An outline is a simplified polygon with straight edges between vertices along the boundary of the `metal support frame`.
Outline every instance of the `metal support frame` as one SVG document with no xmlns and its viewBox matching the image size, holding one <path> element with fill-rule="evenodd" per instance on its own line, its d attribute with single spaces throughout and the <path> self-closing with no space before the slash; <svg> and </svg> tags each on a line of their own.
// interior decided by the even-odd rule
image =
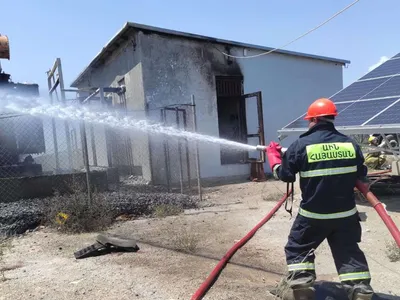
<svg viewBox="0 0 400 300">
<path fill-rule="evenodd" d="M 49 93 L 51 104 L 54 104 L 53 93 L 55 93 L 57 100 L 64 106 L 66 101 L 63 77 L 62 67 L 60 58 L 57 58 L 52 67 L 47 73 L 47 77 L 48 83 Z M 68 164 L 69 169 L 72 170 L 73 168 L 72 152 L 70 132 L 69 128 L 69 124 L 67 120 L 64 120 L 65 133 L 67 146 Z M 52 120 L 53 136 L 55 156 L 56 160 L 56 173 L 59 169 L 58 147 L 55 121 L 53 118 Z M 59 86 L 61 94 L 61 99 L 58 97 L 57 88 Z"/>
<path fill-rule="evenodd" d="M 187 168 L 188 186 L 189 190 L 191 190 L 191 175 L 190 158 L 189 147 L 189 143 L 187 138 L 184 138 L 185 142 L 186 160 Z M 187 128 L 187 120 L 186 109 L 183 114 L 183 119 L 184 129 L 186 132 Z"/>
<path fill-rule="evenodd" d="M 173 108 L 165 107 L 161 109 L 161 120 L 164 126 L 166 125 L 166 111 L 175 111 L 176 127 L 181 130 L 179 113 L 182 112 L 183 130 L 187 132 L 187 121 L 186 110 L 177 107 Z M 168 190 L 170 190 L 170 166 L 169 162 L 170 160 L 168 143 L 168 139 L 166 138 L 163 143 L 164 151 L 167 182 Z M 179 160 L 178 158 L 180 177 L 180 185 L 181 193 L 183 193 L 183 166 L 182 162 L 183 160 L 181 138 L 178 138 L 178 154 Z M 189 148 L 189 144 L 187 138 L 184 139 L 185 148 L 187 171 L 187 178 L 188 182 L 189 190 L 191 190 L 191 182 Z"/>
<path fill-rule="evenodd" d="M 197 178 L 198 184 L 198 188 L 199 200 L 202 201 L 202 197 L 201 178 L 200 163 L 199 152 L 198 143 L 199 142 L 195 141 L 195 148 L 196 164 Z M 196 111 L 195 96 L 193 95 L 191 95 L 191 101 L 193 117 L 193 129 L 197 134 L 197 124 Z"/>
<path fill-rule="evenodd" d="M 380 134 L 385 141 L 388 147 L 391 151 L 396 160 L 400 159 L 399 158 L 398 153 L 399 153 L 397 148 L 397 150 L 390 145 L 389 141 L 384 133 L 380 133 Z"/>
<path fill-rule="evenodd" d="M 89 160 L 87 143 L 87 139 L 85 126 L 85 122 L 81 120 L 80 124 L 80 128 L 81 140 L 83 152 L 83 159 L 85 167 L 86 176 L 86 180 L 88 197 L 88 205 L 91 206 L 92 204 L 91 182 L 90 177 L 90 171 Z"/>
<path fill-rule="evenodd" d="M 113 167 L 113 164 L 112 157 L 110 149 L 111 149 L 111 146 L 107 137 L 109 136 L 109 132 L 108 128 L 105 128 L 106 141 L 107 155 L 107 159 L 109 167 Z M 106 106 L 106 102 L 104 98 L 104 88 L 100 87 L 99 90 L 100 103 L 101 107 L 102 107 Z"/>
<path fill-rule="evenodd" d="M 171 190 L 170 177 L 170 164 L 169 150 L 168 152 L 169 147 L 168 138 L 164 136 L 163 145 L 165 161 L 165 164 L 166 180 L 168 192 L 172 191 Z M 164 127 L 165 125 L 166 127 L 166 109 L 161 109 L 160 114 L 161 112 L 161 121 Z"/>
<path fill-rule="evenodd" d="M 191 181 L 191 166 L 190 159 L 189 142 L 187 138 L 178 138 L 178 147 L 180 186 L 180 190 L 182 194 L 184 192 L 183 181 L 184 181 L 183 160 L 186 159 L 187 178 L 189 192 L 192 188 Z M 176 128 L 186 131 L 188 130 L 187 117 L 187 113 L 186 109 L 180 108 L 178 106 L 172 107 L 165 107 L 161 108 L 160 112 L 161 122 L 163 126 L 167 126 L 167 111 L 175 112 Z M 166 136 L 163 141 L 163 145 L 165 162 L 165 171 L 167 188 L 170 193 L 171 190 L 171 173 L 169 145 L 168 139 Z M 197 170 L 197 176 L 199 196 L 202 200 L 201 180 L 200 173 L 200 167 L 197 142 L 196 142 L 195 151 Z M 195 107 L 191 104 L 183 104 L 180 106 L 191 106 L 193 110 L 194 115 L 193 124 L 193 132 L 197 130 Z M 185 156 L 182 152 L 182 140 L 184 140 L 184 146 Z M 182 113 L 182 127 L 181 124 L 180 113 Z"/>
<path fill-rule="evenodd" d="M 96 143 L 95 139 L 94 128 L 93 124 L 89 124 L 90 136 L 91 140 L 91 144 L 93 160 L 93 164 L 94 166 L 98 166 L 97 158 Z"/>
<path fill-rule="evenodd" d="M 134 174 L 134 170 L 133 169 L 134 165 L 132 153 L 132 144 L 131 139 L 129 135 L 126 135 L 124 140 L 125 146 L 125 151 L 127 162 L 129 165 L 130 176 Z M 119 95 L 123 102 L 123 107 L 125 115 L 126 117 L 127 115 L 127 106 L 125 94 L 121 91 L 124 91 L 125 90 L 121 88 L 118 92 L 114 92 L 117 93 Z M 110 88 L 105 88 L 106 90 Z"/>
<path fill-rule="evenodd" d="M 114 93 L 123 96 L 126 90 L 125 86 L 121 86 L 119 87 L 101 87 L 97 88 L 87 97 L 81 102 L 82 105 L 89 104 L 90 106 L 91 101 L 99 100 L 102 107 L 106 105 L 106 102 L 104 97 L 104 93 Z M 95 141 L 93 127 L 91 124 L 90 131 L 92 148 L 93 162 L 96 167 L 97 165 L 97 153 L 95 144 L 94 139 Z M 109 167 L 113 166 L 112 156 L 112 152 L 111 150 L 112 146 L 110 143 L 108 138 L 106 138 L 107 156 L 108 163 Z M 127 152 L 127 157 L 131 165 L 130 172 L 133 173 L 133 158 L 131 154 Z M 130 139 L 128 137 L 125 142 L 126 146 L 130 143 Z M 106 127 L 105 131 L 107 136 L 110 136 L 108 129 Z M 128 147 L 125 148 L 128 152 Z M 96 99 L 97 94 L 99 97 Z M 125 102 L 125 97 L 124 100 Z M 125 105 L 126 107 L 126 102 Z"/>
<path fill-rule="evenodd" d="M 60 166 L 59 158 L 59 154 L 56 128 L 55 119 L 56 118 L 51 118 L 52 131 L 53 141 L 54 150 L 55 158 L 55 171 L 54 169 L 55 174 L 57 174 L 59 170 Z M 47 77 L 49 93 L 50 103 L 52 105 L 54 104 L 53 95 L 51 91 L 52 89 L 53 91 L 52 85 L 52 81 L 50 76 L 49 75 L 50 70 L 48 73 L 47 71 L 48 79 Z"/>
<path fill-rule="evenodd" d="M 178 138 L 178 150 L 179 162 L 180 180 L 180 186 L 181 192 L 183 195 L 183 172 L 182 157 L 181 144 L 181 140 L 182 139 Z M 179 110 L 176 106 L 175 110 L 176 116 L 176 122 L 178 130 L 180 127 Z"/>
</svg>

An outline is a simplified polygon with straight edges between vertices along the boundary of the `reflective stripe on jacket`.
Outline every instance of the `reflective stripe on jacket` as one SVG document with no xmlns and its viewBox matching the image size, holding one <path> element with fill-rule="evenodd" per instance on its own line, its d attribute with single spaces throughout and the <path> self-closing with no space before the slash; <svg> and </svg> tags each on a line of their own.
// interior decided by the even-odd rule
<svg viewBox="0 0 400 300">
<path fill-rule="evenodd" d="M 288 148 L 282 157 L 282 164 L 275 170 L 278 178 L 283 181 L 288 182 L 294 182 L 296 179 L 296 174 L 300 174 L 300 188 L 302 192 L 302 200 L 299 212 L 303 216 L 316 219 L 331 219 L 348 217 L 357 213 L 354 195 L 354 189 L 357 178 L 363 179 L 366 175 L 367 169 L 364 163 L 364 158 L 361 149 L 356 142 L 349 137 L 337 131 L 332 123 L 320 123 L 311 128 L 310 130 L 303 134 L 292 144 Z"/>
</svg>

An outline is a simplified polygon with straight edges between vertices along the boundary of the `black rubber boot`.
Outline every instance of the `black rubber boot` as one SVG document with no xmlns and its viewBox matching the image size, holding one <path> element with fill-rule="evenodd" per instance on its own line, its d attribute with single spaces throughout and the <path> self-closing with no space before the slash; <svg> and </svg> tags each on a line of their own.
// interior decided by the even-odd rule
<svg viewBox="0 0 400 300">
<path fill-rule="evenodd" d="M 312 277 L 306 276 L 308 277 L 302 277 L 294 279 L 289 277 L 282 280 L 279 284 L 277 288 L 270 290 L 273 295 L 277 296 L 282 299 L 287 300 L 315 300 L 315 291 L 314 287 L 315 278 L 311 276 Z"/>
<path fill-rule="evenodd" d="M 300 278 L 290 281 L 289 284 L 290 287 L 293 291 L 293 296 L 295 300 L 314 300 L 315 298 L 315 290 L 314 285 L 315 279 L 312 277 L 302 277 L 304 278 Z"/>
<path fill-rule="evenodd" d="M 374 292 L 371 286 L 367 284 L 359 283 L 361 284 L 349 285 L 344 285 L 344 287 L 348 295 L 349 299 L 350 300 L 371 300 L 374 294 Z"/>
</svg>

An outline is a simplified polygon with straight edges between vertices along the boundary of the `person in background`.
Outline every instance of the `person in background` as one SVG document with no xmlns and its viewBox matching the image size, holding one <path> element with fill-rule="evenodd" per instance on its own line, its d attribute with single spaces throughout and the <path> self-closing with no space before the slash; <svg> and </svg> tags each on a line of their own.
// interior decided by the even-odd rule
<svg viewBox="0 0 400 300">
<path fill-rule="evenodd" d="M 374 170 L 378 170 L 382 168 L 386 161 L 386 156 L 384 151 L 378 150 L 377 151 L 373 151 L 366 154 L 365 159 L 365 163 L 367 167 Z M 379 144 L 378 136 L 370 135 L 368 139 L 369 146 L 383 148 L 388 148 L 388 146 L 385 139 L 382 139 L 382 142 Z"/>
</svg>

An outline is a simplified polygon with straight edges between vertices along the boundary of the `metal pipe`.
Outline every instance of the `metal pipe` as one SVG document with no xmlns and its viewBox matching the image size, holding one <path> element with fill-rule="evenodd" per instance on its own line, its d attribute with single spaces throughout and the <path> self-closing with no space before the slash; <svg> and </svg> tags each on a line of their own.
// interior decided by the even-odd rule
<svg viewBox="0 0 400 300">
<path fill-rule="evenodd" d="M 195 146 L 196 168 L 197 173 L 198 191 L 199 196 L 199 200 L 202 201 L 202 196 L 201 179 L 200 162 L 199 153 L 199 149 L 197 139 L 195 142 L 194 140 Z M 196 110 L 195 99 L 194 95 L 191 95 L 191 101 L 193 116 L 193 129 L 195 133 L 197 133 L 197 129 Z"/>
<path fill-rule="evenodd" d="M 187 137 L 185 137 L 185 146 L 186 158 L 187 170 L 188 186 L 190 192 L 191 190 L 191 173 L 190 162 L 189 143 Z M 186 110 L 183 110 L 183 122 L 184 130 L 187 131 L 187 121 Z"/>
<path fill-rule="evenodd" d="M 109 129 L 107 126 L 104 126 L 104 129 L 107 155 L 108 167 L 111 168 L 113 167 L 112 154 L 110 142 L 110 138 Z M 104 90 L 101 86 L 99 89 L 100 105 L 103 109 L 105 105 L 106 107 L 106 103 L 104 97 Z"/>
<path fill-rule="evenodd" d="M 58 63 L 58 59 L 56 59 L 53 64 L 52 68 L 48 71 L 48 78 L 54 75 L 56 68 L 57 70 Z"/>
<path fill-rule="evenodd" d="M 129 166 L 130 171 L 130 175 L 134 175 L 134 163 L 133 154 L 132 141 L 128 131 L 125 136 L 125 144 L 127 159 L 127 163 Z M 128 116 L 128 111 L 127 107 L 126 96 L 124 93 L 121 93 L 117 95 L 119 95 L 120 99 L 122 99 L 124 112 L 125 116 Z"/>
<path fill-rule="evenodd" d="M 178 136 L 178 142 L 177 140 L 178 148 L 178 154 L 179 160 L 178 158 L 179 164 L 180 180 L 180 184 L 181 194 L 183 194 L 183 168 L 182 159 L 182 155 L 180 139 Z M 180 126 L 179 111 L 177 107 L 175 110 L 176 114 L 176 121 L 177 127 L 179 130 Z"/>
<path fill-rule="evenodd" d="M 153 182 L 153 174 L 154 168 L 153 168 L 152 149 L 152 144 L 151 135 L 148 131 L 147 134 L 147 141 L 149 157 L 149 178 L 150 182 Z M 148 122 L 150 119 L 150 112 L 149 105 L 146 101 L 145 106 L 145 117 Z"/>
<path fill-rule="evenodd" d="M 94 132 L 94 129 L 93 124 L 90 124 L 90 128 L 91 144 L 93 160 L 93 165 L 96 166 L 98 165 L 97 161 L 96 144 Z"/>
<path fill-rule="evenodd" d="M 168 145 L 168 141 L 166 136 L 164 136 L 163 144 L 164 152 L 165 165 L 166 177 L 167 187 L 169 193 L 170 191 L 170 175 L 169 164 Z M 166 113 L 164 109 L 161 109 L 161 121 L 165 127 L 166 124 Z"/>
<path fill-rule="evenodd" d="M 95 91 L 82 101 L 82 105 L 83 104 L 89 101 L 100 92 L 100 88 L 96 89 Z"/>
<path fill-rule="evenodd" d="M 258 92 L 256 93 L 257 101 L 257 108 L 259 124 L 259 130 L 258 130 L 260 135 L 259 137 L 259 141 L 261 145 L 265 145 L 265 135 L 264 128 L 263 109 L 262 93 Z M 262 151 L 260 157 L 262 162 L 264 163 L 266 160 L 266 155 L 264 151 Z"/>
<path fill-rule="evenodd" d="M 50 89 L 49 92 L 52 93 L 54 92 L 59 84 L 59 79 L 58 77 L 55 81 L 53 76 L 52 80 L 53 78 L 53 85 Z"/>
<path fill-rule="evenodd" d="M 92 204 L 92 198 L 90 180 L 90 170 L 88 154 L 87 139 L 85 126 L 85 122 L 84 121 L 80 121 L 80 127 L 81 139 L 83 154 L 83 158 L 85 167 L 86 175 L 86 179 L 88 198 L 88 203 L 90 207 Z"/>
<path fill-rule="evenodd" d="M 55 158 L 55 174 L 58 174 L 58 171 L 60 167 L 59 164 L 59 160 L 58 145 L 56 127 L 55 118 L 51 118 L 51 122 L 53 139 L 54 150 Z M 53 96 L 51 90 L 52 89 L 51 78 L 52 77 L 48 76 L 48 83 L 50 102 L 52 106 L 53 104 Z"/>
<path fill-rule="evenodd" d="M 65 89 L 62 91 L 67 92 L 80 92 L 80 90 L 76 89 Z"/>
<path fill-rule="evenodd" d="M 119 94 L 124 93 L 126 90 L 125 86 L 122 86 L 118 87 L 105 87 L 103 88 L 104 92 L 110 93 L 114 93 Z"/>
<path fill-rule="evenodd" d="M 73 165 L 71 145 L 71 141 L 69 135 L 69 124 L 67 120 L 64 121 L 65 127 L 65 131 L 67 147 L 68 159 L 69 164 L 69 168 L 72 169 Z M 65 103 L 65 97 L 64 86 L 62 69 L 61 60 L 60 58 L 57 58 L 56 62 L 58 69 L 58 77 L 61 93 L 61 100 L 64 105 Z"/>
</svg>

